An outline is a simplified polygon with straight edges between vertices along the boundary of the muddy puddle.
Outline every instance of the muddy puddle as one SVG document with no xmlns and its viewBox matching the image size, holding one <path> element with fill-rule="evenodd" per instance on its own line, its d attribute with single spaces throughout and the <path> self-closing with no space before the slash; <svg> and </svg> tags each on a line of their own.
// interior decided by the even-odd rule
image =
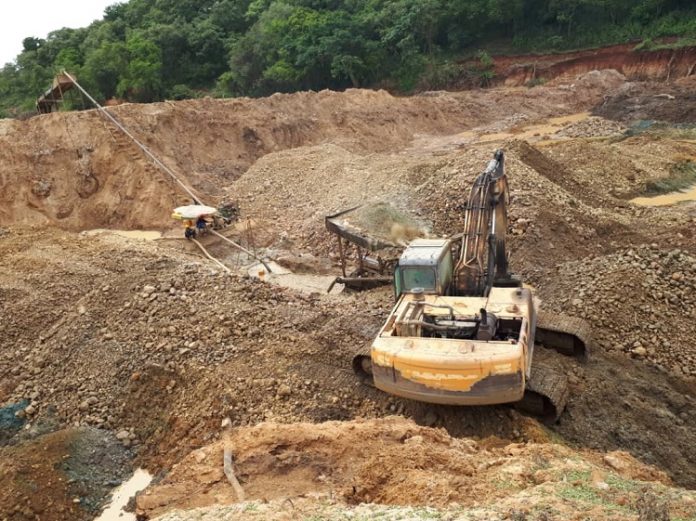
<svg viewBox="0 0 696 521">
<path fill-rule="evenodd" d="M 158 231 L 148 230 L 123 230 L 101 229 L 94 229 L 86 231 L 82 232 L 82 233 L 89 236 L 92 235 L 111 234 L 126 238 L 150 241 L 158 239 L 162 237 L 162 233 Z"/>
<path fill-rule="evenodd" d="M 269 283 L 309 293 L 326 293 L 331 284 L 334 280 L 336 276 L 328 275 L 302 274 L 294 273 L 274 262 L 269 262 L 270 272 L 261 264 L 257 263 L 245 269 L 246 273 L 250 276 Z M 343 284 L 335 284 L 331 290 L 331 294 L 337 294 L 341 292 L 343 288 Z"/>
<path fill-rule="evenodd" d="M 137 469 L 131 478 L 126 481 L 114 490 L 110 502 L 100 516 L 98 516 L 94 521 L 135 521 L 136 517 L 134 513 L 125 512 L 124 509 L 130 500 L 139 492 L 143 490 L 149 485 L 153 478 L 145 469 Z"/>
<path fill-rule="evenodd" d="M 425 150 L 435 152 L 451 149 L 470 144 L 495 143 L 513 139 L 521 139 L 540 146 L 558 142 L 569 138 L 556 134 L 568 126 L 587 120 L 592 115 L 588 112 L 583 112 L 568 115 L 550 118 L 540 123 L 526 125 L 522 124 L 512 125 L 506 130 L 495 130 L 490 128 L 482 127 L 447 136 L 422 136 L 412 144 L 411 151 L 421 151 Z"/>
<path fill-rule="evenodd" d="M 672 192 L 661 195 L 649 197 L 638 197 L 631 200 L 632 203 L 641 206 L 667 206 L 685 202 L 696 201 L 696 185 L 682 191 Z"/>
<path fill-rule="evenodd" d="M 590 115 L 589 111 L 565 116 L 551 118 L 541 124 L 525 125 L 520 128 L 507 131 L 475 135 L 478 142 L 484 143 L 509 140 L 510 139 L 523 139 L 532 142 L 546 142 L 548 137 L 562 130 L 566 126 L 586 120 Z"/>
</svg>

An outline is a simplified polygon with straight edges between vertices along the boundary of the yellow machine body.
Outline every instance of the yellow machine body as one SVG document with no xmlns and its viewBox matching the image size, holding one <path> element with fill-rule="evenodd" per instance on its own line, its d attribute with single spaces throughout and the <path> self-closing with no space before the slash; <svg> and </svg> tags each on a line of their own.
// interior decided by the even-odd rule
<svg viewBox="0 0 696 521">
<path fill-rule="evenodd" d="M 483 405 L 514 402 L 522 399 L 529 374 L 536 318 L 531 292 L 524 288 L 493 287 L 487 297 L 457 297 L 432 294 L 402 294 L 387 321 L 372 344 L 371 351 L 372 370 L 375 386 L 388 393 L 424 402 L 459 405 Z M 486 310 L 484 316 L 493 317 L 497 324 L 495 338 L 446 338 L 445 326 L 437 325 L 438 320 L 461 325 L 481 319 L 482 310 Z"/>
</svg>

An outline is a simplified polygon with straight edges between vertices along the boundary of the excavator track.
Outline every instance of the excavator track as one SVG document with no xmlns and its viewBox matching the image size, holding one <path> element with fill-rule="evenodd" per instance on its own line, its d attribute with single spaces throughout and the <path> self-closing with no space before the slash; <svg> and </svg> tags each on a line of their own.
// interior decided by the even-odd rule
<svg viewBox="0 0 696 521">
<path fill-rule="evenodd" d="M 591 348 L 591 327 L 589 323 L 581 319 L 548 311 L 538 311 L 535 338 L 536 342 L 567 356 L 572 356 L 585 362 L 589 359 Z"/>
<path fill-rule="evenodd" d="M 545 421 L 554 422 L 558 420 L 565 408 L 569 395 L 568 380 L 562 368 L 548 360 L 542 360 L 535 358 L 532 362 L 530 376 L 526 383 L 524 399 L 515 405 L 518 409 L 538 417 Z"/>
<path fill-rule="evenodd" d="M 374 387 L 371 358 L 371 346 L 367 344 L 357 351 L 354 356 L 352 362 L 353 371 L 360 379 L 362 383 Z"/>
<path fill-rule="evenodd" d="M 542 357 L 538 347 L 533 355 L 529 379 L 527 380 L 524 399 L 516 405 L 519 409 L 548 421 L 554 422 L 558 420 L 565 408 L 569 394 L 567 377 L 561 365 L 553 362 L 550 357 Z M 591 325 L 582 319 L 548 311 L 538 311 L 535 335 L 535 342 L 566 356 L 572 357 L 584 362 L 588 361 L 591 348 Z"/>
</svg>

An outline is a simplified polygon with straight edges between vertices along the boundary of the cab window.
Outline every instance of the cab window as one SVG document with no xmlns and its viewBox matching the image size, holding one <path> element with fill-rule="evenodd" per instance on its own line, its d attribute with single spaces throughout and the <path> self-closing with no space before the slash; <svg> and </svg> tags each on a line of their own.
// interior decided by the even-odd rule
<svg viewBox="0 0 696 521">
<path fill-rule="evenodd" d="M 395 296 L 398 300 L 403 291 L 401 275 L 401 269 L 398 265 L 395 270 L 394 279 L 393 281 L 394 285 Z"/>
<path fill-rule="evenodd" d="M 440 287 L 437 291 L 441 294 L 445 294 L 447 291 L 451 283 L 453 268 L 453 264 L 452 255 L 450 251 L 448 251 L 443 257 L 438 267 L 438 272 Z"/>
<path fill-rule="evenodd" d="M 425 267 L 401 267 L 403 284 L 403 291 L 410 291 L 416 288 L 421 288 L 426 291 L 434 291 L 436 286 L 436 275 L 434 269 Z"/>
</svg>

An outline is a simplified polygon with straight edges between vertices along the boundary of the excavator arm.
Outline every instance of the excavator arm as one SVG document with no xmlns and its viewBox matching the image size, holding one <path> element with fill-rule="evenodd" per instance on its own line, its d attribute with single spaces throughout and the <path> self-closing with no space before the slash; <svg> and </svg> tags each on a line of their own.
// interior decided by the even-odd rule
<svg viewBox="0 0 696 521">
<path fill-rule="evenodd" d="M 505 158 L 502 150 L 497 150 L 484 171 L 474 181 L 465 212 L 465 221 L 458 261 L 454 270 L 454 281 L 456 294 L 463 296 L 488 296 L 493 285 L 499 282 L 508 287 L 512 280 L 508 271 L 508 263 L 506 247 L 507 215 L 507 208 L 509 201 L 509 193 L 505 168 Z"/>
</svg>

